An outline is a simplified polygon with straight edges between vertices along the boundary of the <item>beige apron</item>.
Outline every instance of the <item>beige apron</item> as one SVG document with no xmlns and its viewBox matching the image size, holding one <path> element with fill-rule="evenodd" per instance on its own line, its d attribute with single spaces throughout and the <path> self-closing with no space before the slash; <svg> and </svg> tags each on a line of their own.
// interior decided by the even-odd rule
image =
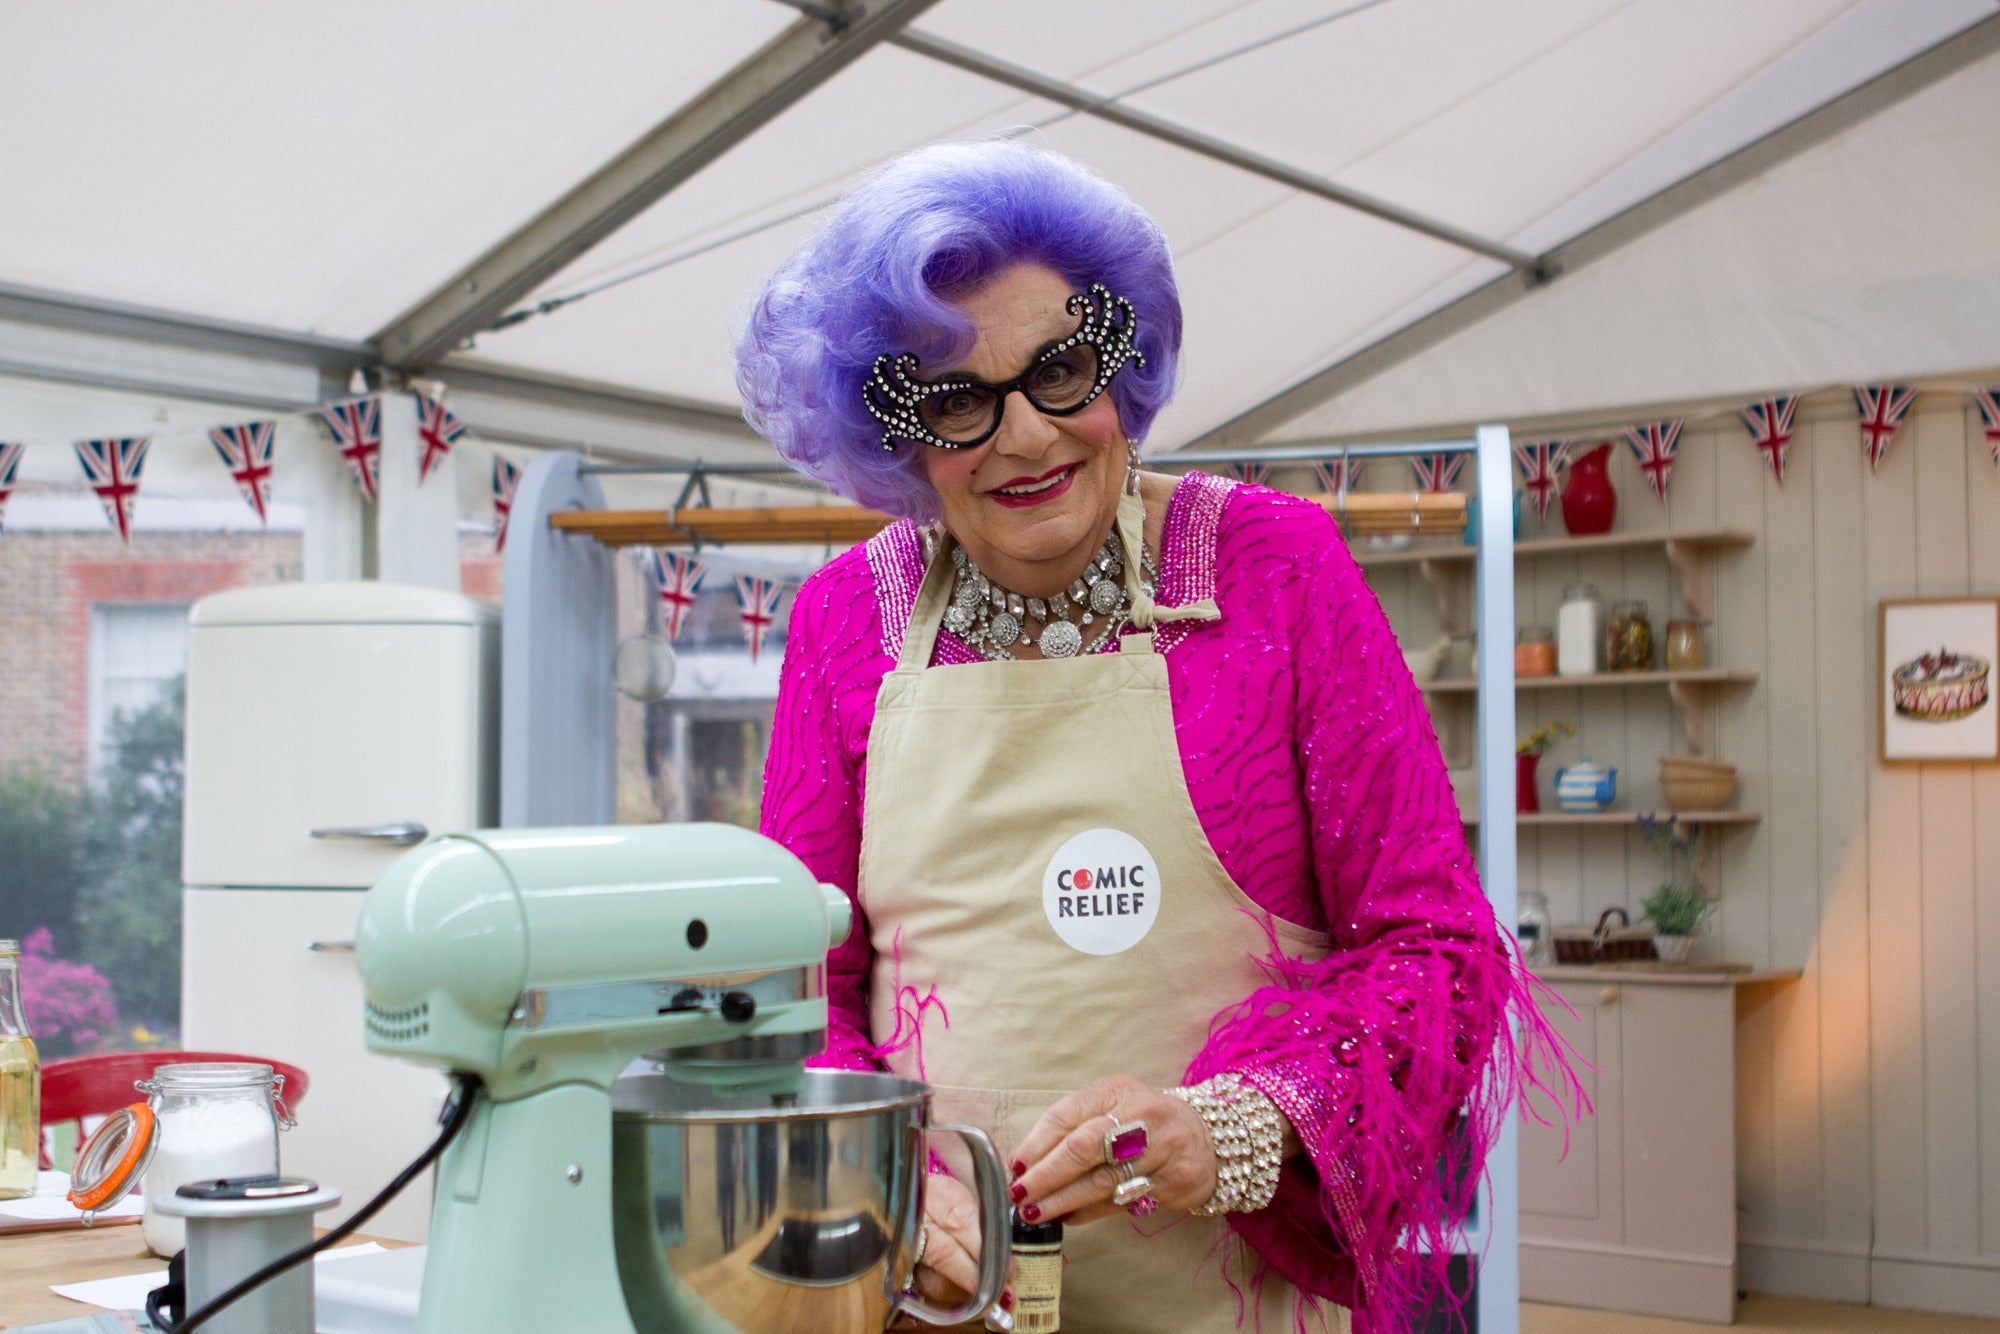
<svg viewBox="0 0 2000 1334">
<path fill-rule="evenodd" d="M 1149 631 L 1156 619 L 1215 615 L 1213 608 L 1158 609 L 1137 586 L 1137 561 L 1126 562 L 1134 628 L 1114 654 L 927 668 L 953 581 L 948 538 L 929 566 L 895 669 L 882 683 L 869 739 L 859 893 L 872 930 L 871 1024 L 878 1043 L 917 1024 L 917 1040 L 887 1057 L 891 1069 L 934 1083 L 933 1117 L 986 1128 L 1006 1157 L 1048 1106 L 1071 1090 L 1120 1072 L 1159 1088 L 1177 1084 L 1216 1014 L 1267 982 L 1253 959 L 1269 952 L 1263 914 L 1233 881 L 1210 847 L 1185 785 L 1172 721 L 1167 669 Z M 1243 1328 L 1291 1329 L 1295 1289 L 1273 1276 L 1257 1311 L 1244 1311 L 1217 1266 L 1248 1291 L 1241 1245 L 1223 1246 L 1225 1223 L 1162 1210 L 1144 1221 L 1117 1217 L 1066 1230 L 1062 1328 L 1072 1334 L 1222 1333 Z M 1273 924 L 1287 952 L 1317 959 L 1329 950 L 1328 936 L 1280 921 Z M 1117 517 L 1126 552 L 1141 550 L 1144 507 L 1128 494 Z M 951 1136 L 935 1146 L 964 1180 L 970 1174 Z M 1346 1314 L 1329 1309 L 1325 1328 L 1346 1329 Z M 934 991 L 946 1014 L 915 1002 Z"/>
</svg>

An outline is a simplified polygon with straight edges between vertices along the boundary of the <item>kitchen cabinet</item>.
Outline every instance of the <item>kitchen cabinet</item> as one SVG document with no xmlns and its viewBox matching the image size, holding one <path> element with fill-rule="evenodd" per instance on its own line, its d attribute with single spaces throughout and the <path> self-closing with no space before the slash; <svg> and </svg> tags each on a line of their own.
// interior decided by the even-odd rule
<svg viewBox="0 0 2000 1334">
<path fill-rule="evenodd" d="M 1543 997 L 1542 1013 L 1574 1048 L 1576 1069 L 1596 1110 L 1567 1132 L 1542 1097 L 1531 1101 L 1552 1126 L 1524 1114 L 1520 1146 L 1521 1216 L 1521 1291 L 1524 1299 L 1723 1324 L 1733 1323 L 1736 1290 L 1735 1003 L 1739 987 L 1797 978 L 1797 973 L 1553 966 L 1541 975 L 1568 1009 Z"/>
</svg>

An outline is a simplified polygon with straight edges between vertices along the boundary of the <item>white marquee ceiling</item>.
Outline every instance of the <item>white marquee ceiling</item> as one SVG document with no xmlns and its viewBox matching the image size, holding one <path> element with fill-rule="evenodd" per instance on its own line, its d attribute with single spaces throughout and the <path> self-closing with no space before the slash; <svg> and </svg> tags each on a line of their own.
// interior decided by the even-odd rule
<svg viewBox="0 0 2000 1334">
<path fill-rule="evenodd" d="M 7 205 L 0 209 L 0 283 L 357 343 L 369 339 L 793 24 L 816 22 L 773 0 L 403 0 L 302 7 L 111 1 L 0 10 L 0 44 L 17 56 L 0 88 Z M 1516 250 L 1538 256 L 1963 31 L 2000 16 L 1993 0 L 1221 0 L 944 0 L 916 18 L 915 35 L 946 40 Z M 1020 133 L 1092 164 L 1158 216 L 1174 246 L 1189 318 L 1184 391 L 1156 429 L 1157 446 L 1203 438 L 1288 389 L 1509 271 L 1503 263 L 894 45 L 878 45 L 558 272 L 519 306 L 628 280 L 475 341 L 477 362 L 734 408 L 728 346 L 741 303 L 841 188 L 884 157 L 941 138 Z M 2000 365 L 1993 319 L 1967 319 L 1969 299 L 1999 290 L 1992 127 L 2000 110 L 2000 58 L 1990 55 L 1402 364 L 1256 421 L 1250 439 L 1371 431 L 1846 376 Z M 1630 302 L 1650 296 L 1672 319 L 1632 319 Z"/>
</svg>

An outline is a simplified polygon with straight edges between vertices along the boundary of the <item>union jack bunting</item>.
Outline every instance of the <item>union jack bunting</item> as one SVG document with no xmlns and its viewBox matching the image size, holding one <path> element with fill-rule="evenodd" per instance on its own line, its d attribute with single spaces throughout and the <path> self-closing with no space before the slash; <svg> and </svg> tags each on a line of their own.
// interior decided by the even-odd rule
<svg viewBox="0 0 2000 1334">
<path fill-rule="evenodd" d="M 318 409 L 318 414 L 331 433 L 365 498 L 372 503 L 377 499 L 380 469 L 381 429 L 380 401 L 371 396 L 326 405 Z"/>
<path fill-rule="evenodd" d="M 1452 490 L 1467 457 L 1463 454 L 1451 455 L 1436 454 L 1412 456 L 1409 461 L 1421 489 L 1428 492 L 1447 492 Z"/>
<path fill-rule="evenodd" d="M 1626 429 L 1626 440 L 1661 502 L 1665 503 L 1669 479 L 1673 466 L 1684 419 L 1673 419 Z"/>
<path fill-rule="evenodd" d="M 466 431 L 466 425 L 451 412 L 440 399 L 412 390 L 418 409 L 418 433 L 422 448 L 419 466 L 419 481 L 420 485 Z"/>
<path fill-rule="evenodd" d="M 1853 391 L 1861 419 L 1860 426 L 1863 447 L 1872 472 L 1878 469 L 1906 412 L 1914 401 L 1915 391 L 1911 388 L 1892 386 L 1856 386 Z"/>
<path fill-rule="evenodd" d="M 1538 518 L 1545 520 L 1550 505 L 1556 497 L 1559 475 L 1568 462 L 1570 442 L 1558 440 L 1531 444 L 1515 444 L 1512 450 L 1517 467 L 1523 479 L 1523 491 L 1533 500 Z"/>
<path fill-rule="evenodd" d="M 1794 419 L 1799 395 L 1786 395 L 1760 401 L 1742 408 L 1738 414 L 1752 435 L 1757 448 L 1764 453 L 1779 484 L 1783 484 L 1788 455 L 1793 435 Z"/>
<path fill-rule="evenodd" d="M 139 489 L 140 478 L 150 441 L 145 436 L 78 441 L 73 445 L 91 486 L 123 541 L 129 545 L 133 506 Z"/>
<path fill-rule="evenodd" d="M 1323 491 L 1331 494 L 1358 489 L 1360 480 L 1367 466 L 1367 459 L 1344 458 L 1337 460 L 1324 460 L 1313 463 L 1313 472 Z"/>
<path fill-rule="evenodd" d="M 1270 471 L 1269 465 L 1263 462 L 1252 461 L 1228 464 L 1229 470 L 1238 480 L 1255 485 L 1261 485 L 1266 482 Z"/>
<path fill-rule="evenodd" d="M 4 513 L 7 501 L 13 488 L 15 477 L 26 446 L 20 443 L 0 443 L 0 521 L 4 521 Z"/>
<path fill-rule="evenodd" d="M 776 580 L 753 576 L 739 575 L 735 581 L 740 607 L 739 618 L 744 628 L 750 661 L 754 663 L 758 660 L 765 634 L 775 623 L 777 608 L 782 595 L 782 585 Z"/>
<path fill-rule="evenodd" d="M 267 420 L 211 429 L 208 436 L 238 485 L 245 500 L 267 527 L 276 421 Z"/>
<path fill-rule="evenodd" d="M 1996 465 L 2000 465 L 2000 390 L 1978 390 L 1975 397 L 1982 417 L 1985 437 Z M 4 466 L 0 466 L 0 485 L 4 485 L 6 473 Z"/>
<path fill-rule="evenodd" d="M 522 471 L 503 457 L 496 454 L 493 461 L 492 488 L 496 527 L 496 551 L 504 551 L 511 509 Z"/>
<path fill-rule="evenodd" d="M 695 604 L 695 595 L 705 571 L 703 563 L 692 556 L 657 548 L 648 548 L 645 554 L 645 563 L 658 591 L 667 640 L 677 639 L 685 617 Z"/>
</svg>

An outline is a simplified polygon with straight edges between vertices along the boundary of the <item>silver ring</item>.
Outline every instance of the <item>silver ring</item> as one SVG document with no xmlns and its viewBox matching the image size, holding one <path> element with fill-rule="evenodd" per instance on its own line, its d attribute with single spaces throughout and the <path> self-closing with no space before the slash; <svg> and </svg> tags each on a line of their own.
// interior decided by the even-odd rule
<svg viewBox="0 0 2000 1334">
<path fill-rule="evenodd" d="M 929 1238 L 929 1227 L 927 1218 L 920 1225 L 915 1252 L 913 1268 L 920 1267 L 923 1263 L 927 1250 Z"/>
<path fill-rule="evenodd" d="M 1137 1175 L 1118 1186 L 1113 1195 L 1113 1203 L 1120 1207 L 1124 1207 L 1149 1194 L 1151 1190 L 1151 1183 L 1145 1175 Z"/>
<path fill-rule="evenodd" d="M 1116 1170 L 1121 1184 L 1132 1181 L 1137 1175 L 1136 1162 L 1128 1161 L 1117 1165 Z"/>
</svg>

